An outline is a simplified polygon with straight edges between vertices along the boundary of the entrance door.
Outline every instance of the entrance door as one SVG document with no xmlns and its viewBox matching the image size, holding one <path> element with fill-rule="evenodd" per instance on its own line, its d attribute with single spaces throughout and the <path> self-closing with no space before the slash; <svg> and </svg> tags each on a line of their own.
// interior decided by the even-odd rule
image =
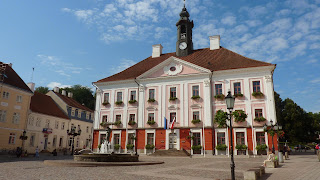
<svg viewBox="0 0 320 180">
<path fill-rule="evenodd" d="M 45 139 L 44 146 L 44 150 L 48 149 L 47 148 L 48 140 L 47 136 Z"/>
<path fill-rule="evenodd" d="M 177 134 L 175 133 L 170 133 L 169 136 L 169 149 L 177 149 Z"/>
</svg>

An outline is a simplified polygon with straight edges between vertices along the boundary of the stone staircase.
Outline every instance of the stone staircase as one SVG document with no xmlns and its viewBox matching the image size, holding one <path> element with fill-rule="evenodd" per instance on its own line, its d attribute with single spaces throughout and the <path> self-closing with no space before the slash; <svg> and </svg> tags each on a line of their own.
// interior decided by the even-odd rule
<svg viewBox="0 0 320 180">
<path fill-rule="evenodd" d="M 183 149 L 184 150 L 169 149 L 167 150 L 156 150 L 155 153 L 154 153 L 149 156 L 173 156 L 186 157 L 191 155 L 187 152 L 187 151 Z"/>
</svg>

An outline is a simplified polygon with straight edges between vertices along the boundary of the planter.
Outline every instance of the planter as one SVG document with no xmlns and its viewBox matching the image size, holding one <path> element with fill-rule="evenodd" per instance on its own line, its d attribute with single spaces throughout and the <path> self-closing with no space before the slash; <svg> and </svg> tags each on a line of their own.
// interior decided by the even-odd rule
<svg viewBox="0 0 320 180">
<path fill-rule="evenodd" d="M 122 124 L 121 121 L 117 121 L 113 124 L 116 126 L 118 126 Z"/>
<path fill-rule="evenodd" d="M 257 117 L 253 120 L 259 122 L 263 122 L 267 120 L 263 117 Z"/>
<path fill-rule="evenodd" d="M 126 147 L 128 150 L 133 150 L 134 146 L 133 144 L 127 144 Z"/>
<path fill-rule="evenodd" d="M 241 94 L 234 94 L 235 97 L 243 97 L 243 94 L 239 93 Z"/>
<path fill-rule="evenodd" d="M 227 149 L 227 145 L 223 144 L 218 144 L 217 146 L 216 144 L 216 149 L 219 151 L 225 151 Z"/>
<path fill-rule="evenodd" d="M 138 101 L 134 100 L 131 100 L 127 102 L 130 104 L 134 104 Z"/>
<path fill-rule="evenodd" d="M 147 121 L 147 124 L 152 125 L 156 124 L 155 123 L 155 121 L 153 120 L 149 121 Z"/>
<path fill-rule="evenodd" d="M 148 154 L 153 153 L 154 147 L 156 147 L 152 144 L 149 144 L 145 145 L 145 146 L 147 153 Z"/>
<path fill-rule="evenodd" d="M 136 124 L 136 122 L 134 121 L 129 121 L 128 124 L 132 126 Z"/>
<path fill-rule="evenodd" d="M 217 155 L 226 155 L 226 150 L 217 150 Z"/>
<path fill-rule="evenodd" d="M 224 94 L 218 94 L 220 95 L 215 95 L 214 98 L 218 100 L 224 100 L 225 98 Z"/>
<path fill-rule="evenodd" d="M 155 99 L 148 99 L 148 101 L 149 103 L 154 102 L 155 102 Z"/>
<path fill-rule="evenodd" d="M 200 98 L 199 94 L 198 96 L 192 96 L 191 99 L 195 100 L 200 99 Z"/>
<path fill-rule="evenodd" d="M 116 101 L 115 104 L 118 105 L 118 106 L 123 104 L 123 101 Z"/>
<path fill-rule="evenodd" d="M 232 114 L 234 117 L 234 121 L 237 122 L 244 122 L 246 120 L 247 116 L 243 110 L 237 110 L 232 113 Z"/>
<path fill-rule="evenodd" d="M 267 151 L 265 150 L 258 150 L 257 153 L 257 155 L 267 155 Z"/>
<path fill-rule="evenodd" d="M 252 95 L 253 96 L 256 98 L 260 98 L 264 97 L 264 94 L 261 92 L 253 92 Z"/>
<path fill-rule="evenodd" d="M 246 155 L 246 150 L 237 150 L 237 155 Z"/>
<path fill-rule="evenodd" d="M 194 119 L 191 121 L 193 124 L 197 124 L 201 122 L 201 120 L 199 119 Z"/>
<path fill-rule="evenodd" d="M 109 102 L 103 102 L 102 105 L 106 106 L 110 104 Z"/>
<path fill-rule="evenodd" d="M 202 146 L 200 145 L 194 145 L 196 146 L 192 146 L 191 149 L 193 150 L 193 154 L 201 154 L 201 152 Z"/>
<path fill-rule="evenodd" d="M 176 97 L 170 97 L 169 101 L 175 101 L 179 98 Z"/>
<path fill-rule="evenodd" d="M 119 150 L 120 148 L 120 144 L 115 144 L 114 146 L 114 150 Z"/>
</svg>

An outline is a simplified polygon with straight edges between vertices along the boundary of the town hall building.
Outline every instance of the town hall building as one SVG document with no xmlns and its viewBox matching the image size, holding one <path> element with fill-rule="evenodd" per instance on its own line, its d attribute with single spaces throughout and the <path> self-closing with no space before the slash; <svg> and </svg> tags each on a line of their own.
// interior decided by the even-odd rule
<svg viewBox="0 0 320 180">
<path fill-rule="evenodd" d="M 248 148 L 241 150 L 234 149 L 234 154 L 257 154 L 256 146 L 266 144 L 270 149 L 272 138 L 263 129 L 264 124 L 270 125 L 270 121 L 276 122 L 273 82 L 273 75 L 276 65 L 248 58 L 220 46 L 220 36 L 209 36 L 210 48 L 194 49 L 193 45 L 192 30 L 195 24 L 190 20 L 188 10 L 184 7 L 180 14 L 180 18 L 176 24 L 177 30 L 176 52 L 162 54 L 162 44 L 152 45 L 152 56 L 151 56 L 128 68 L 121 72 L 93 83 L 97 89 L 94 125 L 94 134 L 93 147 L 94 151 L 98 151 L 98 146 L 107 136 L 107 130 L 103 123 L 114 123 L 108 127 L 113 131 L 109 139 L 113 148 L 119 152 L 126 153 L 134 151 L 141 153 L 152 153 L 158 150 L 166 150 L 170 149 L 185 150 L 193 154 L 217 155 L 230 153 L 229 126 L 220 126 L 216 121 L 218 112 L 227 112 L 225 98 L 229 90 L 236 98 L 233 111 L 243 112 L 248 116 L 242 121 L 233 121 L 234 148 L 237 145 L 244 145 Z M 217 150 L 217 145 L 225 145 L 229 148 Z M 274 136 L 274 143 L 278 138 Z M 276 151 L 277 146 L 275 142 Z"/>
</svg>

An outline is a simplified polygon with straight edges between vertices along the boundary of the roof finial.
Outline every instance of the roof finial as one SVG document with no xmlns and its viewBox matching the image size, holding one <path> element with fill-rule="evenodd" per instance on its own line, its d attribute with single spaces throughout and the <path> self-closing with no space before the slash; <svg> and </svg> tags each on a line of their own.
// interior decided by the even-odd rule
<svg viewBox="0 0 320 180">
<path fill-rule="evenodd" d="M 185 9 L 186 0 L 184 0 L 184 7 Z"/>
</svg>

